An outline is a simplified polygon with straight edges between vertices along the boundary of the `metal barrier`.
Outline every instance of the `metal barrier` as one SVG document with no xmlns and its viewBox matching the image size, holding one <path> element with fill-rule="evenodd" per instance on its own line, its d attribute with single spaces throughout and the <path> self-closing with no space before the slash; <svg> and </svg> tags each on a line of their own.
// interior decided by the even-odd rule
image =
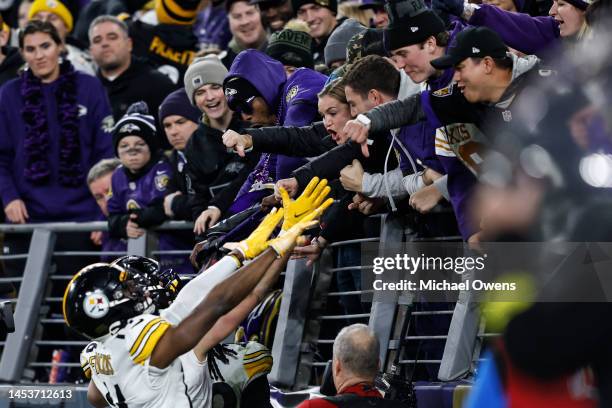
<svg viewBox="0 0 612 408">
<path fill-rule="evenodd" d="M 58 234 L 70 232 L 108 231 L 107 222 L 97 221 L 84 223 L 0 224 L 0 232 L 19 234 L 32 234 L 28 254 L 0 255 L 0 260 L 26 260 L 22 277 L 1 278 L 0 282 L 19 284 L 15 313 L 16 331 L 8 336 L 3 348 L 0 363 L 0 381 L 11 382 L 19 382 L 25 378 L 28 369 L 53 367 L 50 361 L 29 361 L 32 349 L 36 355 L 37 349 L 49 347 L 58 348 L 81 347 L 89 342 L 84 340 L 42 339 L 43 334 L 49 326 L 64 326 L 63 317 L 44 316 L 49 310 L 58 309 L 63 298 L 56 296 L 49 296 L 47 283 L 64 285 L 71 279 L 72 275 L 53 273 L 51 266 L 52 257 L 101 256 L 119 256 L 129 254 L 147 256 L 157 256 L 167 254 L 182 254 L 187 255 L 192 251 L 156 251 L 156 231 L 191 229 L 194 224 L 185 222 L 169 221 L 136 239 L 128 239 L 127 252 L 107 251 L 53 251 Z M 79 362 L 69 362 L 58 365 L 62 367 L 80 367 Z"/>
<path fill-rule="evenodd" d="M 333 339 L 321 338 L 321 333 L 327 324 L 344 320 L 353 321 L 365 320 L 378 336 L 381 346 L 380 358 L 383 363 L 391 361 L 399 346 L 398 331 L 404 319 L 431 316 L 457 315 L 457 311 L 445 310 L 407 311 L 412 304 L 412 295 L 407 293 L 399 294 L 390 302 L 388 296 L 382 301 L 378 294 L 369 289 L 350 291 L 330 291 L 333 276 L 338 272 L 371 268 L 371 265 L 332 267 L 331 250 L 358 243 L 379 242 L 379 254 L 384 255 L 387 244 L 408 241 L 441 241 L 458 240 L 456 236 L 439 237 L 424 239 L 404 223 L 404 217 L 394 214 L 386 214 L 381 217 L 380 233 L 378 237 L 333 243 L 325 252 L 314 268 L 307 268 L 304 260 L 291 260 L 288 264 L 284 282 L 283 294 L 272 352 L 274 361 L 269 381 L 285 388 L 295 389 L 307 387 L 318 370 L 328 364 L 318 358 L 319 347 L 331 347 Z M 0 232 L 33 233 L 28 254 L 16 254 L 0 256 L 0 260 L 27 259 L 23 278 L 7 278 L 16 283 L 27 281 L 29 285 L 22 285 L 19 290 L 15 320 L 20 322 L 17 331 L 7 338 L 0 366 L 0 379 L 4 381 L 21 381 L 27 368 L 44 368 L 53 366 L 49 361 L 27 361 L 32 347 L 82 347 L 87 341 L 42 339 L 37 326 L 62 326 L 63 319 L 56 317 L 40 317 L 44 308 L 56 307 L 63 298 L 44 294 L 47 281 L 68 281 L 72 275 L 51 274 L 51 256 L 78 256 L 123 255 L 119 252 L 88 252 L 70 251 L 52 252 L 57 234 L 63 232 L 107 230 L 107 222 L 86 223 L 55 223 L 31 225 L 0 225 Z M 189 254 L 191 251 L 157 251 L 155 231 L 189 229 L 193 227 L 190 223 L 172 221 L 165 224 L 137 239 L 128 240 L 127 254 L 149 256 Z M 412 335 L 405 337 L 405 341 L 442 341 L 447 342 L 466 341 L 470 365 L 478 361 L 478 340 L 492 336 L 483 331 L 484 326 L 480 322 L 480 329 L 467 339 L 459 330 L 451 330 L 445 335 Z M 326 313 L 326 304 L 342 296 L 372 294 L 371 311 L 350 315 Z M 401 355 L 400 364 L 444 364 L 445 359 L 421 359 Z M 66 362 L 62 367 L 78 367 L 78 362 Z"/>
</svg>

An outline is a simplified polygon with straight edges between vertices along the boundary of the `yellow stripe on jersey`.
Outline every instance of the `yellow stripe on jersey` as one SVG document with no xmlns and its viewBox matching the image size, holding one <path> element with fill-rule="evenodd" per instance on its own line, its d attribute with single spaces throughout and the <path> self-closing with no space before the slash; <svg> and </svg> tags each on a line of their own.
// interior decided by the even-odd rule
<svg viewBox="0 0 612 408">
<path fill-rule="evenodd" d="M 130 350 L 130 354 L 134 354 L 139 348 L 143 340 L 151 328 L 156 324 L 161 321 L 161 318 L 157 317 L 146 324 L 140 333 Z"/>
<path fill-rule="evenodd" d="M 252 353 L 244 355 L 243 360 L 250 360 L 258 357 L 265 354 L 269 354 L 269 350 L 265 349 Z"/>
<path fill-rule="evenodd" d="M 255 376 L 270 372 L 272 367 L 273 361 L 272 356 L 267 356 L 254 362 L 244 364 L 243 366 L 248 378 L 251 379 Z"/>
<path fill-rule="evenodd" d="M 155 328 L 151 330 L 149 335 L 144 341 L 144 345 L 141 350 L 136 356 L 132 355 L 133 360 L 136 364 L 140 364 L 144 362 L 152 353 L 157 343 L 162 336 L 168 329 L 170 326 L 170 324 L 164 321 L 160 321 L 158 325 Z"/>
</svg>

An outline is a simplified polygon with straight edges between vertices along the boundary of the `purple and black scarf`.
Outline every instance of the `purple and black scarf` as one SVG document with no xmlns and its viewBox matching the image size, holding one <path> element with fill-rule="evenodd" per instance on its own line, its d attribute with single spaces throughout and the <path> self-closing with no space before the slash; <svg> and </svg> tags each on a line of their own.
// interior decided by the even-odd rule
<svg viewBox="0 0 612 408">
<path fill-rule="evenodd" d="M 27 68 L 22 75 L 21 95 L 24 101 L 22 115 L 25 125 L 25 176 L 28 181 L 37 184 L 44 184 L 48 182 L 51 176 L 51 170 L 49 152 L 51 142 L 49 133 L 47 109 L 44 103 L 42 88 L 42 82 L 33 74 L 31 70 Z M 60 139 L 59 180 L 61 185 L 72 187 L 82 185 L 83 181 L 83 172 L 81 164 L 79 135 L 78 134 L 78 120 L 79 109 L 77 101 L 77 88 L 76 73 L 73 66 L 67 59 L 61 62 L 56 95 L 58 115 L 57 120 L 60 125 Z"/>
</svg>

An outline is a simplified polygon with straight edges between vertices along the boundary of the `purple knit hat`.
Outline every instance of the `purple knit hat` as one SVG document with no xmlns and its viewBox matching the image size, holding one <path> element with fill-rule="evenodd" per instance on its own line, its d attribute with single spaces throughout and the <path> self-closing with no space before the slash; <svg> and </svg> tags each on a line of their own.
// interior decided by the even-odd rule
<svg viewBox="0 0 612 408">
<path fill-rule="evenodd" d="M 202 114 L 200 110 L 192 105 L 188 98 L 184 87 L 172 92 L 164 99 L 159 108 L 159 120 L 163 128 L 163 120 L 167 117 L 173 115 L 178 115 L 183 117 L 196 123 L 199 123 Z"/>
</svg>

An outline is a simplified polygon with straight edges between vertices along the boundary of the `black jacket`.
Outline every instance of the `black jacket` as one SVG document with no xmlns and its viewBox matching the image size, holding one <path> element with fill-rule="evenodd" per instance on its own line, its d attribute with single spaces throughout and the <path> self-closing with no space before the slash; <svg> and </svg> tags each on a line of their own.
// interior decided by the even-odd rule
<svg viewBox="0 0 612 408">
<path fill-rule="evenodd" d="M 174 215 L 173 219 L 178 220 L 192 220 L 193 216 L 192 210 L 195 198 L 195 191 L 193 190 L 192 183 L 187 171 L 186 161 L 179 156 L 184 153 L 177 152 L 174 148 L 167 158 L 173 169 L 173 175 L 170 180 L 168 190 L 172 192 L 180 191 L 181 195 L 176 195 L 172 201 L 171 209 Z"/>
<path fill-rule="evenodd" d="M 13 47 L 2 47 L 2 54 L 5 55 L 5 58 L 0 65 L 0 85 L 1 85 L 10 80 L 18 77 L 18 72 L 22 65 L 23 66 L 24 62 L 17 48 Z"/>
<path fill-rule="evenodd" d="M 98 77 L 102 82 L 108 94 L 111 106 L 113 117 L 116 123 L 123 116 L 131 104 L 141 100 L 147 103 L 150 112 L 157 120 L 158 110 L 159 106 L 168 94 L 177 88 L 170 79 L 140 59 L 132 57 L 131 63 L 128 69 L 112 81 L 107 80 L 98 70 Z M 164 138 L 164 143 L 167 143 Z"/>
<path fill-rule="evenodd" d="M 223 213 L 230 207 L 242 185 L 259 160 L 259 155 L 255 153 L 249 153 L 243 158 L 236 154 L 228 151 L 222 141 L 223 132 L 213 128 L 201 122 L 198 128 L 189 140 L 184 152 L 187 159 L 187 173 L 191 181 L 195 196 L 192 207 L 192 213 L 195 220 L 201 212 L 209 206 L 216 206 Z M 243 134 L 246 123 L 241 121 L 235 116 L 227 128 Z"/>
<path fill-rule="evenodd" d="M 245 132 L 252 136 L 253 146 L 254 151 L 262 153 L 274 153 L 297 157 L 311 157 L 318 156 L 338 146 L 328 134 L 322 122 L 315 122 L 311 126 L 299 127 L 269 127 L 253 129 L 246 129 Z"/>
<path fill-rule="evenodd" d="M 382 173 L 384 168 L 385 158 L 389 148 L 389 136 L 385 133 L 381 133 L 371 136 L 376 141 L 369 148 L 370 156 L 367 158 L 362 155 L 361 150 L 361 146 L 350 141 L 342 145 L 340 145 L 325 153 L 301 167 L 295 170 L 292 175 L 297 179 L 300 191 L 306 186 L 313 177 L 325 178 L 331 181 L 339 178 L 340 172 L 344 167 L 351 164 L 354 159 L 358 159 L 362 164 L 364 170 L 370 173 Z M 397 160 L 396 155 L 392 154 L 388 163 L 388 168 L 391 169 L 397 167 Z"/>
<path fill-rule="evenodd" d="M 179 25 L 163 24 L 151 25 L 139 20 L 134 20 L 129 26 L 129 33 L 134 45 L 133 53 L 139 57 L 147 59 L 155 67 L 165 66 L 171 74 L 176 84 L 182 85 L 184 73 L 195 56 L 197 49 L 198 40 L 194 34 L 191 25 Z"/>
</svg>

